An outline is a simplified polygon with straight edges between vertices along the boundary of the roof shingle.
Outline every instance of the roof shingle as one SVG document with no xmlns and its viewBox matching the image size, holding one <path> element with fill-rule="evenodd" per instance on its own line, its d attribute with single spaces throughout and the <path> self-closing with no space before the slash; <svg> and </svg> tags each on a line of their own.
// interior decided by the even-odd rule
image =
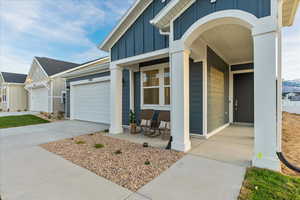
<svg viewBox="0 0 300 200">
<path fill-rule="evenodd" d="M 51 76 L 68 70 L 76 67 L 80 65 L 80 64 L 69 62 L 58 60 L 50 58 L 42 57 L 36 57 L 36 58 L 41 66 L 42 66 L 44 70 L 47 74 L 49 76 Z"/>
<path fill-rule="evenodd" d="M 3 78 L 5 82 L 10 83 L 24 83 L 26 79 L 27 75 L 25 74 L 10 73 L 8 72 L 1 72 Z"/>
</svg>

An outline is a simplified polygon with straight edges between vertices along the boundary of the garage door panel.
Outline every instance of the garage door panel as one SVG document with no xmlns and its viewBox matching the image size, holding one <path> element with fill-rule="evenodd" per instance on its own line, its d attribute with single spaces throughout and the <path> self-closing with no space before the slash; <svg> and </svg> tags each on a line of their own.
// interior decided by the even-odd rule
<svg viewBox="0 0 300 200">
<path fill-rule="evenodd" d="M 30 110 L 33 111 L 39 111 L 48 112 L 48 89 L 46 88 L 34 88 L 36 89 L 32 89 L 30 93 Z"/>
<path fill-rule="evenodd" d="M 75 86 L 71 89 L 73 89 L 71 100 L 73 103 L 73 111 L 71 111 L 74 119 L 88 121 L 103 123 L 110 123 L 110 111 L 109 113 L 110 103 L 109 99 L 110 95 L 110 86 L 109 82 L 101 82 L 97 83 L 89 84 Z"/>
</svg>

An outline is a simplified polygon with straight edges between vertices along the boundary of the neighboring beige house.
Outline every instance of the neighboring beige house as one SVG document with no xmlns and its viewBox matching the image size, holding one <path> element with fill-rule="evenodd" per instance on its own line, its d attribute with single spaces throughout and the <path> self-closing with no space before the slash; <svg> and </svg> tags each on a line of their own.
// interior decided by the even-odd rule
<svg viewBox="0 0 300 200">
<path fill-rule="evenodd" d="M 64 112 L 64 102 L 65 90 L 66 86 L 65 84 L 65 80 L 59 77 L 62 73 L 72 69 L 80 65 L 79 64 L 57 60 L 49 58 L 41 57 L 34 57 L 30 70 L 25 83 L 25 88 L 29 94 L 29 110 L 32 111 L 44 112 L 53 113 L 61 111 Z"/>
<path fill-rule="evenodd" d="M 12 111 L 10 112 L 22 111 L 26 110 L 28 107 L 28 96 L 27 92 L 24 88 L 24 84 L 27 75 L 23 74 L 10 73 L 6 72 L 0 72 L 0 110 L 3 111 Z"/>
</svg>

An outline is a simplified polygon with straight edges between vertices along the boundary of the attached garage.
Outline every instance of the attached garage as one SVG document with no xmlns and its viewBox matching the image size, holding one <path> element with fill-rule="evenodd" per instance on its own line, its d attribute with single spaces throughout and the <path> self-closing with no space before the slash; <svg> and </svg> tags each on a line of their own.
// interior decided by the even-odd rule
<svg viewBox="0 0 300 200">
<path fill-rule="evenodd" d="M 36 111 L 40 112 L 40 111 L 44 112 L 48 112 L 49 108 L 48 95 L 48 89 L 44 87 L 40 87 L 42 88 L 35 88 L 31 90 L 30 91 L 30 111 Z"/>
<path fill-rule="evenodd" d="M 102 78 L 97 78 L 93 80 L 88 80 L 72 82 L 71 85 L 70 101 L 71 107 L 71 119 L 87 121 L 109 124 L 110 122 L 110 82 L 109 77 L 100 77 Z"/>
</svg>

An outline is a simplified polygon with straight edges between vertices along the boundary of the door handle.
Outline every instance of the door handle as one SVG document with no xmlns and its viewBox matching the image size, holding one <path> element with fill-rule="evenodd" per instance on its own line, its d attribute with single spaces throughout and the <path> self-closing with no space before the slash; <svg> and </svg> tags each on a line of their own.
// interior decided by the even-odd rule
<svg viewBox="0 0 300 200">
<path fill-rule="evenodd" d="M 238 108 L 238 100 L 236 98 L 235 103 L 235 109 L 237 112 Z"/>
</svg>

